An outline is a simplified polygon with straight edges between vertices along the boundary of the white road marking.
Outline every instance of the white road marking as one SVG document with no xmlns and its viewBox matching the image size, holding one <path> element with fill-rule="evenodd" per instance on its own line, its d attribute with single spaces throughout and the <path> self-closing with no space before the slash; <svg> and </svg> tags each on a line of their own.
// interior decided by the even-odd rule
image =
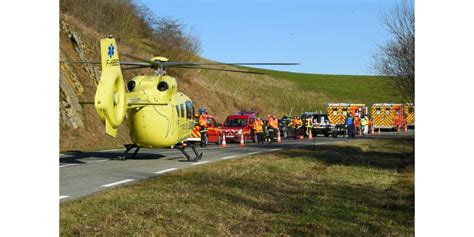
<svg viewBox="0 0 474 237">
<path fill-rule="evenodd" d="M 60 200 L 66 198 L 70 197 L 68 196 L 67 196 L 63 195 L 65 196 L 60 196 L 59 198 Z"/>
<path fill-rule="evenodd" d="M 102 187 L 110 187 L 112 186 L 121 184 L 129 182 L 134 181 L 134 179 L 126 179 L 124 180 L 108 184 L 102 185 Z"/>
<path fill-rule="evenodd" d="M 224 160 L 234 158 L 238 156 L 234 155 L 232 156 L 223 157 L 220 159 Z"/>
<path fill-rule="evenodd" d="M 198 165 L 210 162 L 208 161 L 202 161 L 200 162 L 194 163 L 191 165 Z"/>
<path fill-rule="evenodd" d="M 109 160 L 98 160 L 94 161 L 86 162 L 86 164 L 95 163 L 104 162 Z"/>
<path fill-rule="evenodd" d="M 61 165 L 59 166 L 60 168 L 72 166 L 76 165 L 78 164 L 67 164 L 65 165 Z"/>
<path fill-rule="evenodd" d="M 160 174 L 172 171 L 177 170 L 177 168 L 171 168 L 169 169 L 163 170 L 155 172 L 153 173 L 157 174 Z"/>
<path fill-rule="evenodd" d="M 102 150 L 102 152 L 106 152 L 117 151 L 122 151 L 125 149 L 109 149 L 107 150 Z"/>
<path fill-rule="evenodd" d="M 274 149 L 269 150 L 271 151 L 276 151 L 284 149 L 282 148 L 276 148 Z"/>
<path fill-rule="evenodd" d="M 247 153 L 248 155 L 252 155 L 261 153 L 261 151 L 257 151 L 255 152 Z"/>
</svg>

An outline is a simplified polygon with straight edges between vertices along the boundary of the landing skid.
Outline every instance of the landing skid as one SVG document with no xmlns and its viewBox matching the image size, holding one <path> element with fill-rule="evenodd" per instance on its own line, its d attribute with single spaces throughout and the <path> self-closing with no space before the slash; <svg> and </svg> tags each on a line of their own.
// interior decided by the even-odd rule
<svg viewBox="0 0 474 237">
<path fill-rule="evenodd" d="M 202 159 L 202 153 L 198 153 L 195 145 L 191 143 L 187 142 L 183 142 L 185 143 L 180 143 L 174 146 L 174 148 L 182 152 L 186 157 L 188 161 L 197 161 Z M 188 146 L 191 147 L 196 156 L 195 158 L 191 157 L 185 150 L 186 146 L 187 148 Z"/>
<path fill-rule="evenodd" d="M 131 149 L 136 148 L 136 149 L 133 154 L 131 158 L 135 158 L 140 148 L 141 147 L 139 147 L 135 144 L 124 144 L 124 146 L 126 149 L 123 154 L 123 155 L 118 157 L 119 160 L 126 160 L 127 158 L 126 156 Z"/>
</svg>

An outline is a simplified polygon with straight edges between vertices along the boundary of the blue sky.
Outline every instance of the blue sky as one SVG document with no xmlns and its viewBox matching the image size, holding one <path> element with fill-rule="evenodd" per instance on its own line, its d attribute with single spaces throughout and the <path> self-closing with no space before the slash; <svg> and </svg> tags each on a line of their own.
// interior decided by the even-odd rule
<svg viewBox="0 0 474 237">
<path fill-rule="evenodd" d="M 351 74 L 364 75 L 375 74 L 371 68 L 372 62 L 372 55 L 377 52 L 377 47 L 388 39 L 389 35 L 381 24 L 381 12 L 393 5 L 394 0 L 365 0 L 361 1 L 339 0 L 286 0 L 239 0 L 204 0 L 200 1 L 178 0 L 141 0 L 158 16 L 168 16 L 181 20 L 202 42 L 202 56 L 212 60 L 224 62 L 298 62 L 302 64 L 298 66 L 269 66 L 265 68 L 298 72 L 329 74 Z"/>
</svg>

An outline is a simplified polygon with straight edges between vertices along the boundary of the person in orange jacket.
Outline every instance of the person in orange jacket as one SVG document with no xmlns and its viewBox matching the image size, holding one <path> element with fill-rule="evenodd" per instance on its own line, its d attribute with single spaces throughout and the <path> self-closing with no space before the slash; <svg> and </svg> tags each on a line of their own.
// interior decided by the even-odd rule
<svg viewBox="0 0 474 237">
<path fill-rule="evenodd" d="M 272 116 L 272 122 L 271 126 L 273 127 L 274 131 L 274 136 L 272 137 L 277 137 L 277 135 L 279 132 L 279 124 L 278 120 L 274 114 Z"/>
<path fill-rule="evenodd" d="M 255 130 L 257 137 L 257 143 L 260 144 L 264 144 L 263 127 L 264 126 L 263 122 L 259 116 L 255 122 Z"/>
<path fill-rule="evenodd" d="M 204 115 L 206 112 L 207 111 L 203 108 L 200 108 L 199 110 L 198 125 L 200 126 L 201 142 L 202 145 L 205 146 L 207 142 L 206 140 L 207 138 L 207 132 L 208 124 L 206 119 Z"/>
<path fill-rule="evenodd" d="M 267 116 L 267 129 L 270 131 L 272 131 L 268 134 L 270 138 L 270 142 L 274 142 L 275 133 L 274 122 L 274 117 L 269 114 Z"/>
<path fill-rule="evenodd" d="M 358 113 L 356 113 L 356 115 L 354 117 L 354 123 L 355 133 L 358 133 L 360 130 L 361 129 L 360 124 L 360 119 Z"/>
</svg>

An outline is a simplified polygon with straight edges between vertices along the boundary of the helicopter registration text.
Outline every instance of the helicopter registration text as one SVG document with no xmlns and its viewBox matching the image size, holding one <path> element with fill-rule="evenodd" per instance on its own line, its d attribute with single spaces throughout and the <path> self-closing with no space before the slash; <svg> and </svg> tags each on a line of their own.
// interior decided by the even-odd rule
<svg viewBox="0 0 474 237">
<path fill-rule="evenodd" d="M 120 64 L 119 59 L 107 59 L 106 61 L 106 65 L 109 66 L 119 66 Z"/>
</svg>

